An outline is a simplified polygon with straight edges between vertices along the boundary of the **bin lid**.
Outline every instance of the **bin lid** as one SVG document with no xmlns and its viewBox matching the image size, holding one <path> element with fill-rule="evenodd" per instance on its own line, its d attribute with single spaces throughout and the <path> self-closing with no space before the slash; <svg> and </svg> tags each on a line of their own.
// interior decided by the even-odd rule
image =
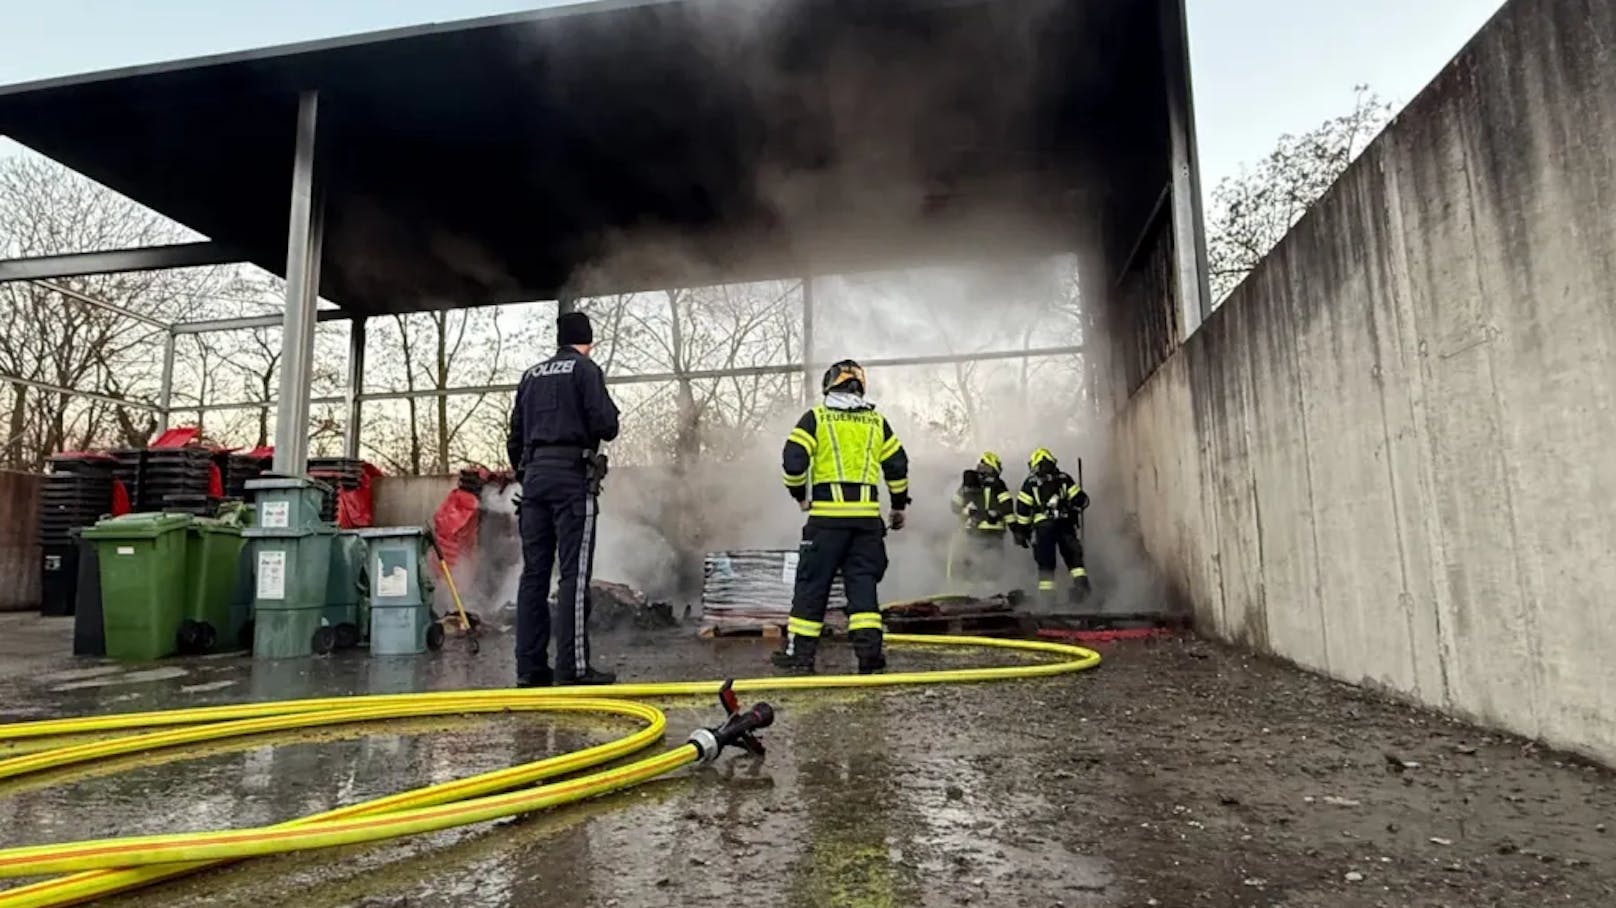
<svg viewBox="0 0 1616 908">
<path fill-rule="evenodd" d="M 323 491 L 330 491 L 329 485 L 316 479 L 305 477 L 260 477 L 247 480 L 244 484 L 244 488 L 249 491 L 300 489 L 315 489 Z"/>
<path fill-rule="evenodd" d="M 191 515 L 154 512 L 128 514 L 101 520 L 93 526 L 84 528 L 82 536 L 89 539 L 125 539 L 154 538 L 169 532 L 186 529 L 194 519 Z"/>
<path fill-rule="evenodd" d="M 329 524 L 316 527 L 302 528 L 280 528 L 246 527 L 241 530 L 241 535 L 245 538 L 270 538 L 275 539 L 298 538 L 314 535 L 321 535 L 334 536 L 336 532 Z"/>
<path fill-rule="evenodd" d="M 424 529 L 420 527 L 372 527 L 370 528 L 361 528 L 356 531 L 359 536 L 366 539 L 398 538 L 424 535 Z"/>
<path fill-rule="evenodd" d="M 189 529 L 194 532 L 206 534 L 217 534 L 235 536 L 241 536 L 243 527 L 215 518 L 198 517 L 193 519 Z"/>
</svg>

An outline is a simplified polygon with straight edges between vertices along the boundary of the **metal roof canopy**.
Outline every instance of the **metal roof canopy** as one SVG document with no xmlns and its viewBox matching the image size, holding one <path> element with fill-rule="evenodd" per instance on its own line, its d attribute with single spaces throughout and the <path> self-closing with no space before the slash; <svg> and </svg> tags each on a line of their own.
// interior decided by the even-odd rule
<svg viewBox="0 0 1616 908">
<path fill-rule="evenodd" d="M 241 258 L 285 276 L 299 97 L 318 93 L 315 209 L 324 213 L 319 293 L 358 315 L 551 298 L 610 291 L 988 257 L 998 248 L 1063 250 L 1097 240 L 1114 275 L 1155 210 L 1170 172 L 1168 62 L 1182 0 L 668 0 L 594 3 L 79 76 L 0 89 L 0 131 L 240 253 Z"/>
</svg>

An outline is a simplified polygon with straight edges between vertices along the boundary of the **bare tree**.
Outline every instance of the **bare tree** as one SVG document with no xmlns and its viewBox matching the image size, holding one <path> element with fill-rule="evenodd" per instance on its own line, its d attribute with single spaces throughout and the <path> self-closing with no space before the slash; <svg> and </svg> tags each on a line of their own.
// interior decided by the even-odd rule
<svg viewBox="0 0 1616 908">
<path fill-rule="evenodd" d="M 482 391 L 456 394 L 446 393 L 458 386 L 486 387 L 509 379 L 519 367 L 516 356 L 527 352 L 532 327 L 519 324 L 498 309 L 472 309 L 396 315 L 371 337 L 371 353 L 366 364 L 375 385 L 413 394 L 400 403 L 405 419 L 394 418 L 397 408 L 367 407 L 366 448 L 388 470 L 415 475 L 447 472 L 464 462 L 485 462 L 503 446 L 503 434 L 494 428 L 508 412 L 505 396 Z"/>
<path fill-rule="evenodd" d="M 642 425 L 666 425 L 667 431 L 647 440 L 648 451 L 673 450 L 675 465 L 686 465 L 703 456 L 733 458 L 749 435 L 786 400 L 794 400 L 793 375 L 734 376 L 720 380 L 695 378 L 693 373 L 789 363 L 800 332 L 796 314 L 801 285 L 796 282 L 773 282 L 673 290 L 612 301 L 609 309 L 620 324 L 612 357 L 635 373 L 669 373 L 674 377 L 670 395 L 649 397 L 642 407 L 664 406 L 671 409 L 671 419 L 642 418 Z"/>
<path fill-rule="evenodd" d="M 1282 135 L 1276 148 L 1253 168 L 1222 180 L 1212 193 L 1212 222 L 1209 232 L 1210 275 L 1213 297 L 1220 302 L 1261 261 L 1320 197 L 1326 192 L 1388 122 L 1392 112 L 1391 105 L 1383 101 L 1366 86 L 1356 86 L 1354 109 L 1300 135 Z"/>
<path fill-rule="evenodd" d="M 239 280 L 240 269 L 205 268 L 88 276 L 55 282 L 72 293 L 62 293 L 49 284 L 21 282 L 0 283 L 0 317 L 9 328 L 0 334 L 0 376 L 99 393 L 117 399 L 153 403 L 160 383 L 162 330 L 142 321 L 80 302 L 72 294 L 86 295 L 164 321 L 179 321 L 203 310 L 210 295 L 225 292 Z M 87 179 L 45 159 L 24 155 L 0 160 L 0 257 L 16 257 L 161 244 L 195 238 L 181 227 Z M 64 448 L 143 441 L 156 424 L 149 408 L 135 408 L 14 384 L 8 397 L 6 463 L 13 468 L 38 468 L 50 453 Z"/>
</svg>

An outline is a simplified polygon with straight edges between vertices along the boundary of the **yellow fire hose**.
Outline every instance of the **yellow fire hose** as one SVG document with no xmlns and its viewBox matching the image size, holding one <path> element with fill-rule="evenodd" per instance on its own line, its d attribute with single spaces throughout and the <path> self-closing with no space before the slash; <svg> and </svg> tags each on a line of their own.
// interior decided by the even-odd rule
<svg viewBox="0 0 1616 908">
<path fill-rule="evenodd" d="M 696 743 L 685 743 L 653 756 L 559 781 L 545 781 L 616 761 L 649 747 L 663 736 L 667 721 L 661 709 L 632 700 L 717 694 L 721 681 L 624 684 L 602 687 L 565 687 L 528 691 L 486 690 L 310 699 L 30 722 L 0 725 L 0 742 L 122 731 L 139 732 L 126 736 L 55 748 L 0 761 L 0 780 L 126 755 L 270 732 L 391 719 L 476 713 L 533 712 L 601 713 L 640 720 L 644 727 L 615 741 L 521 765 L 409 791 L 265 827 L 94 840 L 0 850 L 0 878 L 71 874 L 0 892 L 0 907 L 73 905 L 242 858 L 371 842 L 519 815 L 610 793 L 689 765 L 702 757 Z M 734 682 L 736 693 L 973 682 L 1054 676 L 1098 666 L 1100 655 L 1085 648 L 1045 641 L 888 634 L 890 643 L 999 648 L 1057 656 L 1060 660 L 1009 666 L 866 675 L 835 675 L 745 679 Z"/>
</svg>

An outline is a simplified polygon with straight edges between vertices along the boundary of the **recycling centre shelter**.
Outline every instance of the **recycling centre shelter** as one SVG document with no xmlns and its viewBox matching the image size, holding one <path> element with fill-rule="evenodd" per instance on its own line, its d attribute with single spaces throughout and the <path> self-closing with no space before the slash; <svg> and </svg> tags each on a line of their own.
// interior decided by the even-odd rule
<svg viewBox="0 0 1616 908">
<path fill-rule="evenodd" d="M 336 303 L 345 318 L 655 288 L 959 261 L 997 252 L 1011 236 L 1019 253 L 1095 249 L 1093 276 L 1108 287 L 1129 338 L 1129 373 L 1145 374 L 1200 322 L 1206 293 L 1182 0 L 647 0 L 592 3 L 0 87 L 0 132 L 207 236 L 206 243 L 0 261 L 0 280 L 36 280 L 99 272 L 249 261 L 288 279 L 276 469 L 299 472 L 306 458 L 310 363 L 317 297 Z M 629 247 L 661 254 L 616 255 Z"/>
</svg>

